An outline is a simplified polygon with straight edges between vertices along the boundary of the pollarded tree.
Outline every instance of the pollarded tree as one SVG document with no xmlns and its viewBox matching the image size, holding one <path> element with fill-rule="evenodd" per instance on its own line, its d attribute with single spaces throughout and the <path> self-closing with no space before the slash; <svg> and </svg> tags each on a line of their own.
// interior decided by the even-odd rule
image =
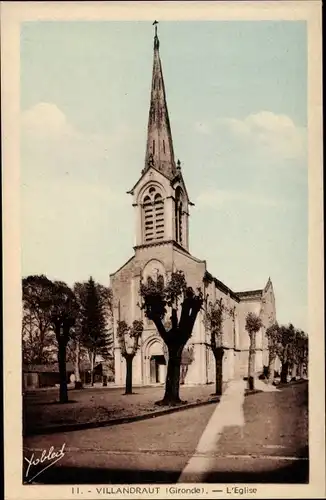
<svg viewBox="0 0 326 500">
<path fill-rule="evenodd" d="M 281 383 L 287 383 L 287 379 L 289 371 L 290 366 L 293 360 L 294 352 L 293 346 L 295 341 L 296 331 L 293 325 L 290 324 L 287 326 L 282 325 L 280 328 L 280 341 L 278 349 L 278 355 L 280 359 L 281 363 L 281 375 L 280 379 Z"/>
<path fill-rule="evenodd" d="M 249 312 L 246 317 L 246 325 L 245 327 L 249 335 L 250 343 L 249 348 L 248 371 L 248 386 L 249 390 L 254 390 L 255 365 L 256 355 L 256 336 L 258 332 L 262 326 L 262 322 L 260 317 L 253 312 Z"/>
<path fill-rule="evenodd" d="M 168 353 L 168 363 L 165 389 L 165 393 L 162 401 L 157 402 L 157 404 L 170 405 L 177 404 L 181 402 L 179 395 L 180 383 L 180 370 L 183 350 L 188 340 L 190 339 L 197 316 L 203 304 L 203 294 L 199 288 L 196 293 L 187 283 L 183 271 L 177 271 L 172 273 L 165 284 L 163 276 L 158 275 L 156 279 L 149 277 L 146 283 L 142 282 L 140 286 L 140 293 L 142 300 L 141 308 L 143 309 L 147 318 L 153 321 L 159 334 L 167 347 Z M 169 313 L 170 319 L 170 327 L 166 328 L 165 317 Z"/>
<path fill-rule="evenodd" d="M 139 343 L 141 336 L 143 332 L 143 322 L 139 320 L 134 320 L 132 326 L 128 326 L 125 321 L 118 321 L 117 332 L 117 338 L 120 346 L 121 354 L 124 358 L 126 362 L 126 371 L 125 394 L 132 394 L 132 370 L 133 360 L 139 347 Z"/>
<path fill-rule="evenodd" d="M 58 349 L 58 358 L 60 382 L 60 403 L 66 403 L 68 400 L 67 379 L 66 366 L 66 359 L 67 345 L 70 339 L 72 327 L 74 326 L 79 310 L 79 305 L 73 292 L 66 283 L 59 281 L 50 282 L 51 301 L 50 316 L 51 324 L 55 333 Z"/>
<path fill-rule="evenodd" d="M 268 383 L 272 385 L 274 381 L 275 367 L 275 363 L 279 349 L 279 346 L 281 341 L 281 337 L 280 328 L 277 322 L 276 322 L 266 329 L 266 334 L 268 341 L 269 358 L 268 363 Z"/>
<path fill-rule="evenodd" d="M 206 271 L 203 278 L 204 288 L 205 292 L 204 309 L 205 310 L 204 323 L 209 332 L 209 341 L 207 345 L 212 351 L 215 362 L 215 391 L 216 395 L 222 395 L 223 375 L 223 357 L 224 353 L 223 344 L 223 327 L 225 306 L 222 299 L 216 299 L 214 302 L 208 301 L 207 287 L 215 280 L 212 275 Z"/>
<path fill-rule="evenodd" d="M 223 373 L 222 365 L 224 352 L 223 345 L 223 330 L 224 314 L 226 307 L 223 303 L 222 297 L 214 302 L 208 302 L 205 308 L 205 325 L 209 332 L 209 343 L 206 345 L 211 349 L 214 356 L 215 364 L 215 391 L 216 395 L 222 395 Z"/>
</svg>

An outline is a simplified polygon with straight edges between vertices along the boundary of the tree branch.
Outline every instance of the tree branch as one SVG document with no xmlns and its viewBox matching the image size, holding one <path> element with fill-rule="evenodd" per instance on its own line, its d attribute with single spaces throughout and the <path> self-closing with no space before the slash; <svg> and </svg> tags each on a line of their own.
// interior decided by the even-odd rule
<svg viewBox="0 0 326 500">
<path fill-rule="evenodd" d="M 184 331 L 188 326 L 189 317 L 191 308 L 191 304 L 193 300 L 194 299 L 185 298 L 182 304 L 181 317 L 180 315 L 179 329 L 180 331 Z"/>
<path fill-rule="evenodd" d="M 151 318 L 155 325 L 159 333 L 163 340 L 164 342 L 167 338 L 167 333 L 162 321 L 162 320 L 160 317 L 160 316 L 153 314 Z"/>
</svg>

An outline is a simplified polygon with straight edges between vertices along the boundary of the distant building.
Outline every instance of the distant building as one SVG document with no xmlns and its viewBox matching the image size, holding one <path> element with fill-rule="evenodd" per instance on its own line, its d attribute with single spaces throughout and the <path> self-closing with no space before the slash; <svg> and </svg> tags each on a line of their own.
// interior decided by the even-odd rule
<svg viewBox="0 0 326 500">
<path fill-rule="evenodd" d="M 113 295 L 114 332 L 116 332 L 118 318 L 131 324 L 134 319 L 143 319 L 145 328 L 140 348 L 134 360 L 133 369 L 133 384 L 146 384 L 164 383 L 166 371 L 166 360 L 163 342 L 153 323 L 145 318 L 138 305 L 139 299 L 138 293 L 140 280 L 159 273 L 165 276 L 176 270 L 183 270 L 189 286 L 195 288 L 203 286 L 202 280 L 207 268 L 206 261 L 193 256 L 189 250 L 189 207 L 191 203 L 182 174 L 180 162 L 175 159 L 161 63 L 159 52 L 159 40 L 155 32 L 154 43 L 154 55 L 145 165 L 139 179 L 129 192 L 133 197 L 136 225 L 136 244 L 133 255 L 123 266 L 110 276 Z M 213 279 L 208 290 L 211 301 L 222 297 L 227 306 L 236 308 L 234 316 L 227 318 L 224 324 L 223 340 L 225 352 L 223 362 L 223 380 L 247 376 L 249 337 L 245 329 L 246 314 L 250 311 L 260 314 L 264 325 L 257 337 L 256 372 L 261 373 L 268 360 L 267 340 L 265 336 L 265 329 L 276 319 L 274 292 L 270 278 L 263 289 L 243 292 L 235 292 L 217 279 Z M 214 381 L 214 361 L 211 351 L 206 345 L 210 336 L 204 325 L 202 313 L 200 313 L 195 324 L 193 334 L 187 345 L 191 353 L 182 376 L 185 384 L 206 384 Z M 125 366 L 115 334 L 115 382 L 119 385 L 125 382 Z"/>
<path fill-rule="evenodd" d="M 23 364 L 23 390 L 30 390 L 45 387 L 54 387 L 60 383 L 59 367 L 57 363 L 51 363 L 49 364 Z M 105 361 L 101 362 L 96 362 L 94 369 L 94 381 L 95 383 L 103 381 L 103 376 L 105 375 L 108 382 L 112 382 L 114 379 L 114 375 L 112 370 Z M 80 376 L 83 384 L 89 384 L 91 380 L 91 366 L 89 362 L 82 361 L 80 364 Z M 73 362 L 67 362 L 66 366 L 67 378 L 67 383 L 71 382 L 71 375 L 74 374 L 75 368 Z"/>
</svg>

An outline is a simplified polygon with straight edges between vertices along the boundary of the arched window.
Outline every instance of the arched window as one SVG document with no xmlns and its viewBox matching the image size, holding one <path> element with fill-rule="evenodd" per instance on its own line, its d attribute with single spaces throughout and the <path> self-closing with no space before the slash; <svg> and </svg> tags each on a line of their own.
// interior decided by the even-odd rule
<svg viewBox="0 0 326 500">
<path fill-rule="evenodd" d="M 178 240 L 182 245 L 182 228 L 183 230 L 182 223 L 182 203 L 180 200 L 178 212 L 179 223 L 178 228 L 179 232 L 178 237 L 179 235 L 179 240 Z"/>
<path fill-rule="evenodd" d="M 182 210 L 182 191 L 180 187 L 177 187 L 175 197 L 175 239 L 178 243 L 182 244 L 182 231 L 183 227 L 182 220 L 183 215 Z"/>
<path fill-rule="evenodd" d="M 164 237 L 164 202 L 160 193 L 156 193 L 154 196 L 154 202 L 155 224 L 155 229 L 156 239 L 163 239 Z"/>
<path fill-rule="evenodd" d="M 158 188 L 151 186 L 146 193 L 143 202 L 143 216 L 144 238 L 145 243 L 149 243 L 155 241 L 164 239 L 165 224 L 164 213 L 164 201 L 160 192 Z"/>
</svg>

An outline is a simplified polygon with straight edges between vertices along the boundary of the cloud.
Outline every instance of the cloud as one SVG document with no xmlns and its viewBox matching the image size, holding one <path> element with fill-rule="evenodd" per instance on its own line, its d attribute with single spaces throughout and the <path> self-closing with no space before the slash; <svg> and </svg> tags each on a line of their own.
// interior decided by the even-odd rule
<svg viewBox="0 0 326 500">
<path fill-rule="evenodd" d="M 29 185 L 42 180 L 46 182 L 66 182 L 67 176 L 77 184 L 102 184 L 115 190 L 117 183 L 124 181 L 123 176 L 133 165 L 133 159 L 136 155 L 134 146 L 135 142 L 135 130 L 122 124 L 118 124 L 110 130 L 99 133 L 86 132 L 73 125 L 65 114 L 56 104 L 42 102 L 21 113 L 21 142 L 22 176 L 23 183 Z M 119 189 L 123 193 L 131 187 L 129 185 Z M 124 146 L 128 144 L 128 149 Z"/>
<path fill-rule="evenodd" d="M 127 228 L 132 210 L 130 197 L 125 193 L 130 186 L 119 185 L 119 173 L 121 169 L 118 161 L 123 155 L 124 151 L 122 147 L 130 130 L 118 126 L 112 133 L 90 134 L 74 127 L 62 110 L 53 103 L 39 103 L 21 114 L 21 144 L 22 254 L 24 273 L 30 274 L 42 272 L 60 276 L 60 272 L 70 276 L 84 268 L 86 261 L 89 271 L 95 268 L 94 249 L 110 248 L 110 239 L 121 235 L 121 228 Z M 102 265 L 107 266 L 106 258 L 109 251 L 98 250 L 103 260 Z M 114 216 L 114 210 L 119 211 L 119 217 Z M 103 268 L 103 272 L 106 276 L 109 269 Z M 126 240 L 130 237 L 129 232 L 125 236 Z"/>
<path fill-rule="evenodd" d="M 285 202 L 281 200 L 266 197 L 258 193 L 232 190 L 220 190 L 213 188 L 209 188 L 199 194 L 196 200 L 196 205 L 208 208 L 218 208 L 223 205 L 236 203 L 237 202 L 248 205 L 255 205 L 263 207 L 279 207 L 284 206 Z M 286 205 L 291 204 L 287 200 Z"/>
<path fill-rule="evenodd" d="M 305 158 L 306 150 L 307 132 L 305 128 L 296 126 L 292 119 L 285 115 L 278 115 L 270 111 L 262 111 L 248 116 L 243 120 L 232 118 L 224 118 L 219 121 L 219 125 L 226 128 L 230 135 L 234 137 L 236 140 L 250 148 L 258 149 L 263 154 L 268 155 L 272 155 L 276 158 L 287 160 L 288 159 L 292 160 Z"/>
<path fill-rule="evenodd" d="M 57 137 L 61 138 L 65 136 L 76 136 L 77 134 L 72 125 L 68 121 L 64 113 L 53 103 L 40 102 L 31 108 L 23 112 L 21 116 L 21 124 L 23 133 L 28 135 L 29 137 L 33 136 L 52 138 Z"/>
</svg>

